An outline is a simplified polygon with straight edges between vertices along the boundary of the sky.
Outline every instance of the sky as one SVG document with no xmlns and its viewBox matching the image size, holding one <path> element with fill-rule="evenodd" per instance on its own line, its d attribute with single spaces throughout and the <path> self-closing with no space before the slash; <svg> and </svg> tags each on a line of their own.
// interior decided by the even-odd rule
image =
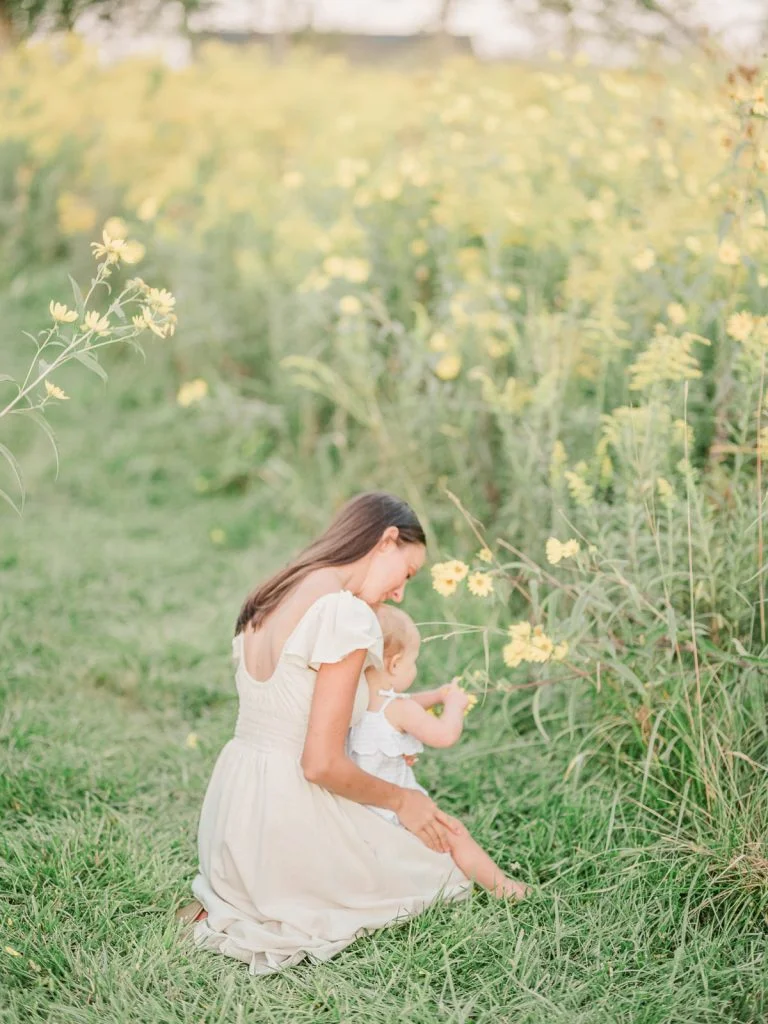
<svg viewBox="0 0 768 1024">
<path fill-rule="evenodd" d="M 246 31 L 271 31 L 286 21 L 299 25 L 306 24 L 310 15 L 315 29 L 388 34 L 409 34 L 433 27 L 441 4 L 440 0 L 216 0 L 209 14 L 193 16 L 192 27 Z M 484 57 L 510 55 L 525 57 L 535 51 L 558 46 L 557 21 L 539 17 L 535 22 L 515 14 L 536 0 L 453 0 L 449 28 L 456 33 L 471 35 L 476 53 Z M 754 51 L 759 25 L 768 19 L 768 0 L 694 0 L 696 14 L 700 21 L 718 34 L 738 53 Z M 105 30 L 83 17 L 77 27 L 101 43 L 107 57 L 133 51 L 160 48 L 170 63 L 185 63 L 185 44 L 175 31 L 176 18 L 171 5 L 153 31 L 131 39 L 123 29 L 108 40 Z M 593 47 L 591 54 L 595 59 L 611 58 Z M 662 0 L 671 11 L 678 6 L 680 0 Z"/>
</svg>

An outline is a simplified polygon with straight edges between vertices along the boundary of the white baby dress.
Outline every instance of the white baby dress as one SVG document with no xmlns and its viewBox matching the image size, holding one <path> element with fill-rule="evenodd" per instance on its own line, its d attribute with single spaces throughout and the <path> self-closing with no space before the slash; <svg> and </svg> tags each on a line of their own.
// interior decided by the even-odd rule
<svg viewBox="0 0 768 1024">
<path fill-rule="evenodd" d="M 368 687 L 363 673 L 366 665 L 382 666 L 383 640 L 379 621 L 370 606 L 347 590 L 325 594 L 308 607 L 285 644 L 272 677 L 258 682 L 245 669 L 241 635 L 234 642 L 239 710 L 234 737 L 225 745 L 215 764 L 202 807 L 198 833 L 199 870 L 192 889 L 209 914 L 194 927 L 196 945 L 245 961 L 254 975 L 274 972 L 304 959 L 327 960 L 361 936 L 416 915 L 437 899 L 458 900 L 468 897 L 473 884 L 447 854 L 434 851 L 412 832 L 304 778 L 301 762 L 316 674 L 322 663 L 340 661 L 353 650 L 368 650 L 355 695 L 351 724 L 359 722 L 368 707 Z"/>
<path fill-rule="evenodd" d="M 403 755 L 417 754 L 423 752 L 423 744 L 414 736 L 401 732 L 389 722 L 384 712 L 394 699 L 410 699 L 408 694 L 390 690 L 379 689 L 378 694 L 387 698 L 378 712 L 366 711 L 350 730 L 347 739 L 347 750 L 350 757 L 362 770 L 401 787 L 416 789 L 428 795 L 427 791 L 417 781 L 412 769 L 406 762 Z M 365 804 L 371 810 L 388 820 L 399 825 L 399 820 L 395 812 L 388 809 Z"/>
</svg>

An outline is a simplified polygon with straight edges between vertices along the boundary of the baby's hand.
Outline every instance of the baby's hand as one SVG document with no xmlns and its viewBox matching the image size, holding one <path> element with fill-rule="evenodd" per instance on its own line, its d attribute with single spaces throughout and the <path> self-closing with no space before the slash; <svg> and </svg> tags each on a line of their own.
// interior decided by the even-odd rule
<svg viewBox="0 0 768 1024">
<path fill-rule="evenodd" d="M 446 706 L 456 706 L 463 711 L 469 706 L 471 698 L 461 687 L 456 686 L 455 688 L 449 690 L 444 702 Z"/>
<path fill-rule="evenodd" d="M 463 692 L 459 683 L 461 676 L 455 676 L 450 683 L 446 684 L 439 688 L 441 700 L 444 703 L 449 694 L 456 691 Z"/>
<path fill-rule="evenodd" d="M 404 754 L 403 756 L 406 763 L 408 767 L 412 767 L 418 760 L 418 755 L 414 754 L 410 755 Z"/>
</svg>

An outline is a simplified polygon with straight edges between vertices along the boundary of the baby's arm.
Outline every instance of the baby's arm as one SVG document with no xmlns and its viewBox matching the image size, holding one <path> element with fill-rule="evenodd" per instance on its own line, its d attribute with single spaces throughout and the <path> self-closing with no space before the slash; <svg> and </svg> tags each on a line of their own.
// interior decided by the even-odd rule
<svg viewBox="0 0 768 1024">
<path fill-rule="evenodd" d="M 452 746 L 460 737 L 463 729 L 465 704 L 458 700 L 447 701 L 442 714 L 439 719 L 430 714 L 415 699 L 395 701 L 387 707 L 385 714 L 392 724 L 403 731 L 410 734 L 427 746 L 441 748 Z"/>
<path fill-rule="evenodd" d="M 409 692 L 409 698 L 418 704 L 422 708 L 426 709 L 443 702 L 442 688 L 438 688 L 419 692 Z"/>
<path fill-rule="evenodd" d="M 409 698 L 417 702 L 421 707 L 426 709 L 432 707 L 437 704 L 444 702 L 448 692 L 458 681 L 461 677 L 457 676 L 450 683 L 437 688 L 414 693 L 409 691 Z"/>
</svg>

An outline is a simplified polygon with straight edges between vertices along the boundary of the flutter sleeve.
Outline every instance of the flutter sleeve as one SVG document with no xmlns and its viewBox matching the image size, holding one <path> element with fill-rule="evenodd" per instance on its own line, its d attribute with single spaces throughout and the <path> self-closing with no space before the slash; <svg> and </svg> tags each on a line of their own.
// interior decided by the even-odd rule
<svg viewBox="0 0 768 1024">
<path fill-rule="evenodd" d="M 325 594 L 310 607 L 285 645 L 284 654 L 317 671 L 321 664 L 339 662 L 353 651 L 363 649 L 367 651 L 364 667 L 372 665 L 378 668 L 383 668 L 383 636 L 379 621 L 375 613 L 368 604 L 347 590 Z"/>
</svg>

